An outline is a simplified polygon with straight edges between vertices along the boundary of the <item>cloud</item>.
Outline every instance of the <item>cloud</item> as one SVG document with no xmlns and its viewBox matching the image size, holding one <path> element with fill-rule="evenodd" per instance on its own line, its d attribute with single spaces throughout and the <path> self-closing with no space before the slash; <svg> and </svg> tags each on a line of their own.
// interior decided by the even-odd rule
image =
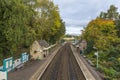
<svg viewBox="0 0 120 80">
<path fill-rule="evenodd" d="M 67 32 L 66 30 L 66 34 L 74 34 L 78 35 L 81 34 L 81 29 L 82 31 L 83 27 L 75 27 L 73 26 L 69 27 L 71 26 L 66 26 Z"/>
<path fill-rule="evenodd" d="M 90 20 L 85 20 L 79 21 L 81 20 L 71 19 L 67 18 L 63 20 L 66 22 L 66 26 L 72 26 L 81 27 L 86 26 L 86 25 L 89 21 Z"/>
<path fill-rule="evenodd" d="M 87 25 L 90 20 L 94 19 L 99 15 L 101 11 L 107 11 L 110 5 L 112 5 L 112 4 L 116 6 L 117 8 L 118 6 L 118 10 L 120 13 L 120 3 L 119 5 L 120 1 L 118 0 L 52 0 L 56 3 L 54 4 L 57 4 L 60 10 L 60 13 L 62 18 L 66 23 L 66 28 L 67 26 L 66 31 L 67 29 L 66 33 L 76 33 L 74 34 L 78 33 L 78 30 L 76 30 L 76 27 L 79 27 L 80 29 L 86 25 Z"/>
</svg>

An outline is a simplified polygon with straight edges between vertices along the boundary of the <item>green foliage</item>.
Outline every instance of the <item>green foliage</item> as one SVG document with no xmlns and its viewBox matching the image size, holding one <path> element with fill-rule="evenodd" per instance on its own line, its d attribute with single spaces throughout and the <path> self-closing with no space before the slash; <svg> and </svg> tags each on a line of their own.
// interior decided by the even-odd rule
<svg viewBox="0 0 120 80">
<path fill-rule="evenodd" d="M 93 41 L 92 40 L 88 42 L 87 45 L 87 50 L 86 48 L 85 53 L 90 53 L 93 49 Z"/>
<path fill-rule="evenodd" d="M 117 28 L 117 34 L 119 38 L 120 36 L 120 15 L 117 11 L 118 8 L 113 5 L 111 5 L 109 10 L 106 12 L 101 12 L 100 16 L 98 17 L 104 19 L 108 19 L 115 20 L 116 30 Z"/>
<path fill-rule="evenodd" d="M 107 68 L 105 67 L 100 65 L 98 70 L 103 73 L 104 73 L 105 78 L 108 80 L 118 80 L 120 77 L 118 76 L 120 76 L 119 72 L 118 72 L 112 68 L 113 67 Z"/>
<path fill-rule="evenodd" d="M 94 51 L 93 47 L 96 47 L 99 55 L 99 68 L 98 70 L 103 73 L 106 79 L 109 80 L 119 80 L 120 78 L 120 37 L 119 39 L 120 35 L 120 15 L 117 11 L 117 7 L 116 7 L 113 5 L 111 5 L 107 12 L 101 12 L 100 16 L 96 18 L 96 19 L 89 22 L 89 23 L 82 34 L 82 38 L 87 40 L 88 45 L 87 48 L 86 52 L 90 54 L 87 54 L 87 56 L 91 59 L 93 63 L 96 63 L 96 58 L 93 53 Z"/>
<path fill-rule="evenodd" d="M 24 47 L 25 48 L 29 49 L 30 46 L 34 40 L 37 40 L 44 39 L 50 43 L 54 43 L 58 40 L 61 39 L 59 38 L 65 34 L 65 24 L 60 17 L 59 13 L 59 9 L 58 8 L 52 1 L 46 0 L 22 0 L 24 1 L 18 0 L 0 0 L 0 37 L 1 35 L 0 42 L 0 52 L 3 56 L 12 55 L 16 55 L 10 53 L 17 53 L 18 55 L 17 51 L 21 51 Z"/>
<path fill-rule="evenodd" d="M 120 36 L 120 14 L 117 20 L 115 20 L 116 30 L 117 28 L 117 34 L 119 38 Z"/>
<path fill-rule="evenodd" d="M 30 42 L 34 40 L 30 40 L 35 38 L 32 38 L 34 37 L 28 35 L 28 34 L 33 35 L 29 29 L 30 29 L 30 26 L 26 24 L 30 23 L 29 22 L 28 20 L 29 20 L 33 13 L 30 11 L 28 6 L 24 4 L 21 0 L 9 0 L 11 1 L 2 0 L 2 2 L 0 2 L 1 4 L 1 9 L 0 14 L 1 12 L 0 27 L 1 27 L 0 30 L 2 38 L 1 38 L 0 42 L 2 43 L 0 47 L 4 48 L 3 49 L 3 52 L 6 53 L 6 48 L 8 51 L 9 52 L 16 52 L 18 48 L 22 46 L 27 45 L 27 43 L 25 43 L 26 39 L 27 38 Z"/>
<path fill-rule="evenodd" d="M 119 52 L 120 54 L 120 47 L 112 47 L 108 50 L 107 51 L 108 55 L 106 56 L 111 57 L 119 58 L 120 57 Z"/>
<path fill-rule="evenodd" d="M 54 3 L 48 0 L 42 0 L 40 1 L 37 2 L 37 0 L 34 5 L 34 8 L 37 10 L 38 14 L 39 18 L 38 16 L 39 29 L 41 29 L 40 31 L 36 31 L 37 33 L 38 35 L 38 33 L 42 35 L 38 38 L 36 39 L 44 39 L 48 41 L 50 43 L 54 43 L 58 40 L 61 39 L 59 38 L 65 34 L 65 24 L 60 17 L 59 13 L 58 6 L 54 5 Z"/>
<path fill-rule="evenodd" d="M 101 12 L 100 16 L 99 17 L 103 19 L 118 19 L 119 13 L 117 11 L 117 6 L 116 8 L 113 4 L 112 6 L 111 4 L 110 9 L 109 8 L 107 12 Z"/>
<path fill-rule="evenodd" d="M 87 47 L 91 46 L 91 47 L 95 46 L 96 47 L 100 50 L 106 50 L 112 46 L 112 44 L 118 43 L 115 41 L 118 39 L 116 35 L 116 31 L 117 31 L 115 28 L 114 21 L 112 20 L 105 20 L 98 18 L 96 19 L 91 21 L 88 25 L 83 34 L 84 39 L 86 39 L 88 43 L 89 44 L 91 44 Z"/>
</svg>

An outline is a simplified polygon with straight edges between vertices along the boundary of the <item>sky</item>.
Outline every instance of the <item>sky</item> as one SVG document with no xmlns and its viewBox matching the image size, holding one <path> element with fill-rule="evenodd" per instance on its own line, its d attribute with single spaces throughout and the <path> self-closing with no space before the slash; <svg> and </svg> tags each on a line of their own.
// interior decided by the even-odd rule
<svg viewBox="0 0 120 80">
<path fill-rule="evenodd" d="M 78 35 L 81 34 L 81 29 L 82 31 L 85 26 L 86 28 L 86 26 L 89 22 L 97 17 L 100 13 L 102 11 L 106 12 L 109 9 L 110 5 L 116 5 L 114 6 L 118 7 L 118 12 L 120 12 L 120 0 L 53 0 L 56 5 L 58 5 L 61 17 L 63 20 L 64 22 L 65 20 L 66 28 L 66 34 L 72 34 L 76 35 L 74 34 Z"/>
</svg>

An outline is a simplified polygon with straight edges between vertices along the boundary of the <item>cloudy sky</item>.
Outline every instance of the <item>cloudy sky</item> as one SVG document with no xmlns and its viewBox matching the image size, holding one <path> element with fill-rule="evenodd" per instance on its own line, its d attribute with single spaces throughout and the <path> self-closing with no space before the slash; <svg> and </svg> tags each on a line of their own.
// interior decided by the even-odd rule
<svg viewBox="0 0 120 80">
<path fill-rule="evenodd" d="M 80 34 L 80 33 L 84 26 L 86 26 L 90 20 L 94 19 L 99 15 L 101 11 L 107 11 L 110 5 L 112 5 L 112 4 L 116 6 L 117 8 L 118 6 L 118 10 L 120 13 L 120 0 L 53 0 L 56 5 L 58 5 L 60 12 L 60 14 L 63 20 L 65 21 L 66 25 L 66 33 L 69 34 Z"/>
</svg>

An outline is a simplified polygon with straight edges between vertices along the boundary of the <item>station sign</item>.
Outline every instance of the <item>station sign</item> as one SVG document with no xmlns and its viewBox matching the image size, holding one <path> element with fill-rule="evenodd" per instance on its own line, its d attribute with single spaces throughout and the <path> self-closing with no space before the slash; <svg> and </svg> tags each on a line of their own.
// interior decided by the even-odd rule
<svg viewBox="0 0 120 80">
<path fill-rule="evenodd" d="M 11 58 L 4 59 L 3 62 L 3 70 L 8 72 L 12 70 L 13 68 L 13 57 L 9 57 Z"/>
</svg>

